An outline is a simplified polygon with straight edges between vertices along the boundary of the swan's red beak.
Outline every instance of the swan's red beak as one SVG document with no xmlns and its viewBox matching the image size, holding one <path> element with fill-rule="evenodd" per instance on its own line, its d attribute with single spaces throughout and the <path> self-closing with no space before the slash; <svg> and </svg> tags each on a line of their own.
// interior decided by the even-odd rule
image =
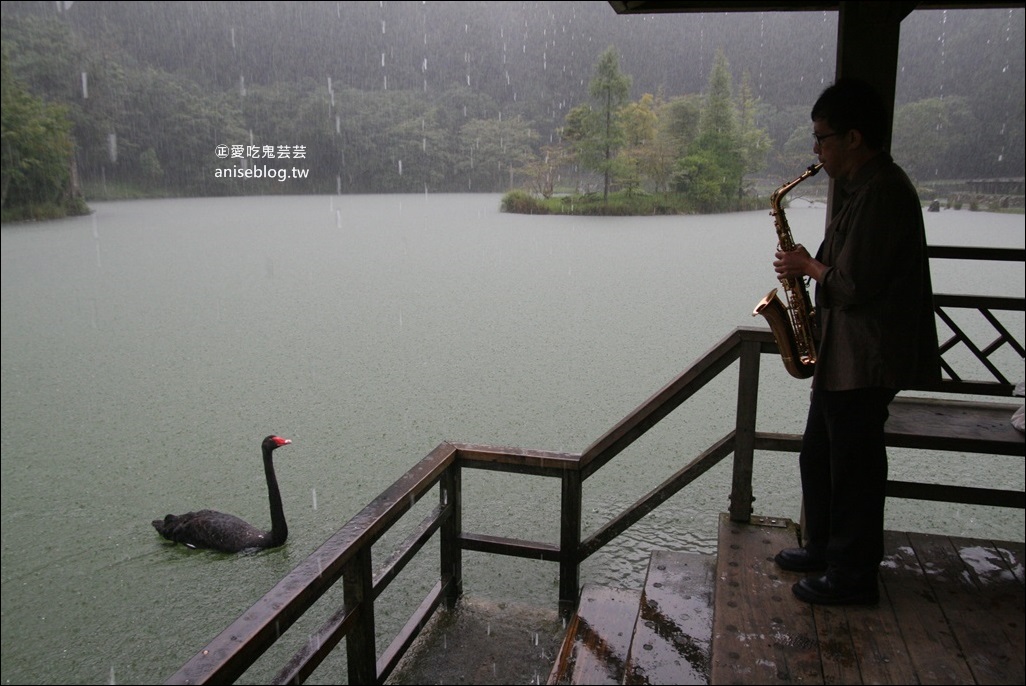
<svg viewBox="0 0 1026 686">
<path fill-rule="evenodd" d="M 275 437 L 274 440 L 278 447 L 293 443 L 290 439 L 279 437 Z"/>
</svg>

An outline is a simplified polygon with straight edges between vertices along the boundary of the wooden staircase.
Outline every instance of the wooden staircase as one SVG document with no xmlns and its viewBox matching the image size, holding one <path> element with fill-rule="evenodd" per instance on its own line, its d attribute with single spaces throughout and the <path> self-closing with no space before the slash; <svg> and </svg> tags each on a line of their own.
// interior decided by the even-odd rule
<svg viewBox="0 0 1026 686">
<path fill-rule="evenodd" d="M 709 684 L 715 556 L 658 551 L 651 558 L 643 591 L 604 587 L 591 584 L 584 585 L 578 610 L 569 624 L 564 642 L 548 680 L 548 684 Z"/>
</svg>

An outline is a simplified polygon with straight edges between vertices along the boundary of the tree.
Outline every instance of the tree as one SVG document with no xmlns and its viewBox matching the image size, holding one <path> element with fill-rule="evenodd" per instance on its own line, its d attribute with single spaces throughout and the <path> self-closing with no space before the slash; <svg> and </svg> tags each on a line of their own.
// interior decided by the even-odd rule
<svg viewBox="0 0 1026 686">
<path fill-rule="evenodd" d="M 622 153 L 633 161 L 623 166 L 636 170 L 637 174 L 652 180 L 657 190 L 664 190 L 669 176 L 669 169 L 672 163 L 665 149 L 660 146 L 657 137 L 661 102 L 654 95 L 645 93 L 639 101 L 630 103 L 623 108 L 620 115 L 626 132 L 627 146 Z"/>
<path fill-rule="evenodd" d="M 693 142 L 697 139 L 702 108 L 700 96 L 694 94 L 686 96 L 677 97 L 662 105 L 658 111 L 658 122 L 655 139 L 645 157 L 643 164 L 646 174 L 655 184 L 657 190 L 667 190 L 673 178 L 675 168 L 679 160 L 685 157 Z"/>
<path fill-rule="evenodd" d="M 2 60 L 2 80 L 0 84 L 0 207 L 18 214 L 32 215 L 40 211 L 52 212 L 55 207 L 68 205 L 72 195 L 70 186 L 73 146 L 70 133 L 71 123 L 64 108 L 46 103 L 41 99 L 33 96 L 10 74 L 5 50 Z"/>
<path fill-rule="evenodd" d="M 977 140 L 978 124 L 973 117 L 969 103 L 965 98 L 954 96 L 943 98 L 931 98 L 903 105 L 895 113 L 892 149 L 901 151 L 901 164 L 915 181 L 923 181 L 927 179 L 949 178 L 954 164 L 951 153 L 955 152 L 957 156 L 970 155 Z"/>
<path fill-rule="evenodd" d="M 560 168 L 567 163 L 569 155 L 567 148 L 560 144 L 543 146 L 540 153 L 525 166 L 524 171 L 533 191 L 549 199 L 554 193 L 556 183 L 559 178 Z"/>
<path fill-rule="evenodd" d="M 731 76 L 728 63 L 723 51 L 719 48 L 712 68 L 699 126 L 699 135 L 689 154 L 678 167 L 678 187 L 685 191 L 696 195 L 696 199 L 707 211 L 717 205 L 728 206 L 733 200 L 740 185 L 744 169 L 736 114 L 732 96 Z"/>
<path fill-rule="evenodd" d="M 589 84 L 589 94 L 596 103 L 597 127 L 594 132 L 594 147 L 603 153 L 596 169 L 603 174 L 604 180 L 603 199 L 607 201 L 611 176 L 617 151 L 624 142 L 624 134 L 617 115 L 620 108 L 626 103 L 629 93 L 631 78 L 620 71 L 618 54 L 612 45 L 599 57 L 594 76 Z"/>
<path fill-rule="evenodd" d="M 113 132 L 117 137 L 117 156 L 109 161 L 114 177 L 133 184 L 158 167 L 163 170 L 164 182 L 175 191 L 192 195 L 206 195 L 238 187 L 237 183 L 215 177 L 215 169 L 231 165 L 214 154 L 217 145 L 249 144 L 250 139 L 242 124 L 237 95 L 222 93 L 208 94 L 192 81 L 154 69 L 129 72 L 123 111 L 119 116 Z M 159 121 L 161 126 L 154 126 L 153 121 Z"/>
<path fill-rule="evenodd" d="M 743 195 L 744 189 L 742 184 L 744 175 L 756 173 L 765 168 L 768 153 L 772 146 L 772 142 L 767 132 L 757 126 L 757 118 L 760 102 L 753 96 L 748 73 L 744 72 L 742 79 L 742 84 L 738 94 L 737 104 L 739 129 L 738 134 L 740 149 L 742 172 L 737 190 L 739 202 Z"/>
<path fill-rule="evenodd" d="M 460 149 L 465 152 L 456 168 L 470 180 L 468 190 L 480 190 L 497 191 L 511 186 L 512 175 L 519 172 L 534 159 L 532 146 L 539 136 L 521 117 L 515 117 L 507 120 L 493 119 L 473 119 L 460 129 Z"/>
</svg>

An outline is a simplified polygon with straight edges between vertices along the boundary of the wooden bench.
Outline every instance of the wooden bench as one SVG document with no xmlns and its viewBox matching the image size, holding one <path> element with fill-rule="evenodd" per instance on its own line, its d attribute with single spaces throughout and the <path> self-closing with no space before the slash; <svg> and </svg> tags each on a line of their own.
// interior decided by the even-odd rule
<svg viewBox="0 0 1026 686">
<path fill-rule="evenodd" d="M 1012 415 L 1023 403 L 1015 404 L 899 396 L 890 405 L 890 416 L 885 427 L 888 446 L 1018 456 L 1026 456 L 1026 439 L 1011 424 Z"/>
<path fill-rule="evenodd" d="M 885 439 L 888 446 L 895 447 L 1022 457 L 1026 456 L 1026 437 L 1011 425 L 1012 414 L 1022 404 L 899 396 L 890 405 L 890 415 L 885 428 Z M 886 496 L 1026 509 L 1026 492 L 996 489 L 888 480 Z"/>
</svg>

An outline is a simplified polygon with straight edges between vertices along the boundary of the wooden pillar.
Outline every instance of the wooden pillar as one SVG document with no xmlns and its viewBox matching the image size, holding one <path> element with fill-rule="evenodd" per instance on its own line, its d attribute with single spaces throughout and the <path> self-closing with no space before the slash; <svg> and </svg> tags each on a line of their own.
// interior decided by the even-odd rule
<svg viewBox="0 0 1026 686">
<path fill-rule="evenodd" d="M 560 568 L 559 583 L 559 613 L 565 618 L 570 617 L 576 607 L 579 593 L 579 556 L 582 514 L 582 485 L 581 472 L 577 470 L 565 470 L 561 480 L 561 520 L 559 564 Z"/>
<path fill-rule="evenodd" d="M 886 150 L 890 149 L 893 120 L 899 47 L 900 23 L 919 3 L 906 1 L 876 2 L 843 1 L 839 3 L 836 66 L 836 78 L 853 77 L 862 79 L 873 85 L 882 97 L 887 108 L 890 121 L 884 144 Z M 838 206 L 837 189 L 832 179 L 827 217 L 831 217 Z"/>
<path fill-rule="evenodd" d="M 758 341 L 742 341 L 740 354 L 732 483 L 730 498 L 730 520 L 737 522 L 749 523 L 753 509 L 752 504 L 754 500 L 752 484 L 754 460 L 754 444 L 757 408 L 761 351 Z"/>
<path fill-rule="evenodd" d="M 869 82 L 876 88 L 884 100 L 892 119 L 893 114 L 898 64 L 900 22 L 918 3 L 910 2 L 865 2 L 843 1 L 839 6 L 836 69 L 837 78 L 856 77 Z M 889 131 L 886 146 L 890 144 Z"/>
<path fill-rule="evenodd" d="M 370 546 L 364 546 L 343 568 L 343 583 L 344 603 L 347 610 L 356 610 L 356 619 L 353 627 L 346 636 L 348 673 L 348 684 L 377 684 L 377 677 L 372 562 Z"/>
<path fill-rule="evenodd" d="M 444 602 L 449 609 L 453 608 L 462 594 L 462 548 L 460 544 L 460 537 L 462 533 L 462 513 L 461 468 L 457 460 L 444 473 L 440 482 L 440 506 L 450 509 L 450 514 L 441 526 L 440 571 L 442 582 L 448 585 Z"/>
</svg>

